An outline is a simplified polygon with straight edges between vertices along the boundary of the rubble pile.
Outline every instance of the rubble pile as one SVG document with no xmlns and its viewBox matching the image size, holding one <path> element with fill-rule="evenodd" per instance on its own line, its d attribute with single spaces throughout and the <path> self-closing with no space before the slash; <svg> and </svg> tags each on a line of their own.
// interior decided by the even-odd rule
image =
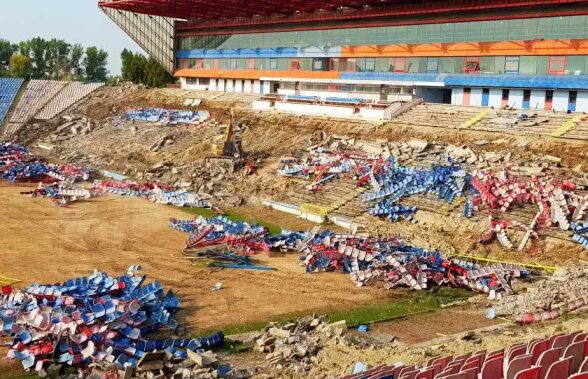
<svg viewBox="0 0 588 379">
<path fill-rule="evenodd" d="M 0 143 L 0 179 L 16 182 L 34 181 L 51 182 L 58 180 L 63 181 L 67 180 L 71 182 L 88 180 L 93 173 L 92 170 L 86 167 L 64 164 L 54 164 L 48 163 L 33 155 L 26 147 L 10 143 Z"/>
<path fill-rule="evenodd" d="M 88 135 L 96 130 L 99 126 L 95 121 L 85 117 L 79 117 L 68 115 L 64 115 L 63 118 L 64 122 L 56 127 L 45 139 L 46 142 L 62 142 L 67 141 L 76 136 L 82 135 L 83 136 Z"/>
<path fill-rule="evenodd" d="M 480 242 L 487 243 L 497 240 L 504 248 L 509 250 L 515 247 L 506 230 L 513 227 L 525 232 L 517 247 L 522 252 L 531 238 L 537 239 L 542 228 L 557 225 L 563 232 L 572 229 L 574 233 L 573 240 L 588 248 L 588 239 L 582 223 L 588 209 L 588 194 L 579 190 L 586 187 L 586 183 L 578 184 L 549 175 L 544 170 L 552 165 L 559 165 L 561 158 L 544 155 L 538 163 L 511 162 L 511 154 L 490 152 L 476 154 L 467 146 L 442 145 L 421 141 L 369 143 L 355 140 L 330 137 L 323 142 L 314 145 L 300 155 L 284 157 L 278 169 L 278 175 L 303 178 L 311 181 L 306 188 L 310 191 L 319 191 L 322 185 L 343 175 L 352 176 L 356 181 L 356 185 L 368 188 L 361 196 L 368 214 L 392 221 L 407 220 L 415 223 L 413 216 L 419 206 L 408 206 L 401 204 L 402 199 L 409 196 L 432 194 L 439 200 L 452 204 L 457 199 L 465 199 L 463 215 L 468 218 L 485 209 L 491 217 L 488 226 L 488 232 L 480 237 Z M 493 215 L 498 211 L 508 214 L 514 207 L 537 203 L 539 210 L 528 225 L 516 219 L 494 219 Z M 503 167 L 496 171 L 489 169 L 494 164 L 508 164 L 510 168 Z M 488 142 L 478 141 L 482 145 Z"/>
<path fill-rule="evenodd" d="M 557 225 L 562 230 L 570 230 L 570 221 L 577 221 L 583 219 L 588 208 L 588 195 L 580 195 L 575 192 L 576 186 L 568 181 L 557 181 L 549 177 L 540 179 L 534 177 L 529 179 L 519 178 L 506 171 L 502 171 L 496 174 L 489 172 L 480 172 L 473 175 L 470 181 L 474 194 L 468 201 L 475 211 L 485 208 L 496 210 L 506 213 L 515 205 L 530 204 L 537 204 L 539 210 L 530 225 L 523 225 L 519 223 L 506 220 L 491 220 L 489 233 L 481 238 L 481 242 L 488 242 L 495 238 L 506 248 L 510 249 L 514 246 L 504 231 L 513 225 L 523 228 L 527 233 L 520 243 L 518 250 L 522 251 L 530 236 L 537 236 L 536 228 Z"/>
<path fill-rule="evenodd" d="M 102 181 L 96 181 L 90 189 L 123 196 L 141 197 L 158 204 L 169 204 L 181 207 L 190 207 L 209 208 L 213 205 L 208 201 L 212 198 L 205 194 L 197 194 L 182 190 L 177 190 L 174 186 L 166 185 L 160 185 L 150 182 L 142 183 L 138 183 L 126 180 L 107 179 Z"/>
<path fill-rule="evenodd" d="M 490 299 L 498 298 L 513 293 L 511 282 L 513 278 L 526 278 L 530 276 L 530 270 L 516 265 L 491 264 L 486 266 L 457 259 L 446 258 L 439 251 L 431 251 L 405 244 L 401 239 L 395 238 L 358 237 L 353 235 L 334 234 L 326 231 L 299 247 L 307 272 L 336 271 L 350 274 L 352 281 L 358 286 L 368 285 L 380 281 L 385 281 L 385 287 L 390 289 L 402 286 L 417 290 L 427 289 L 431 282 L 435 285 L 447 285 L 463 287 L 488 294 Z"/>
<path fill-rule="evenodd" d="M 513 294 L 511 284 L 512 278 L 527 278 L 531 274 L 526 268 L 515 265 L 494 264 L 485 266 L 457 259 L 446 258 L 439 251 L 431 251 L 408 245 L 399 238 L 361 237 L 354 235 L 336 234 L 327 230 L 320 233 L 316 230 L 304 232 L 283 231 L 276 235 L 270 235 L 266 229 L 258 225 L 250 225 L 244 222 L 233 222 L 222 216 L 216 216 L 209 219 L 201 217 L 191 220 L 170 219 L 170 227 L 190 234 L 185 248 L 205 248 L 213 246 L 227 246 L 243 254 L 250 254 L 255 251 L 279 250 L 284 251 L 298 251 L 303 262 L 307 272 L 333 271 L 350 274 L 352 281 L 358 286 L 368 285 L 381 281 L 385 282 L 385 287 L 390 289 L 402 286 L 417 290 L 427 289 L 430 284 L 460 286 L 488 294 L 490 299 L 499 298 L 504 294 Z"/>
<path fill-rule="evenodd" d="M 209 218 L 200 217 L 190 220 L 180 220 L 172 218 L 169 224 L 171 228 L 190 234 L 185 246 L 187 249 L 194 248 L 199 248 L 222 245 L 227 245 L 234 249 L 247 253 L 251 253 L 256 250 L 263 251 L 268 251 L 271 247 L 265 242 L 264 238 L 268 233 L 267 229 L 259 225 L 251 225 L 245 222 L 238 222 L 232 221 L 222 215 Z"/>
<path fill-rule="evenodd" d="M 176 329 L 178 325 L 172 316 L 180 307 L 180 302 L 171 290 L 165 293 L 163 287 L 156 281 L 144 285 L 145 277 L 137 274 L 141 267 L 137 265 L 130 267 L 124 275 L 115 277 L 96 271 L 90 276 L 70 279 L 59 285 L 42 285 L 34 284 L 23 290 L 18 290 L 8 286 L 2 288 L 3 297 L 0 303 L 0 324 L 3 335 L 14 337 L 7 357 L 21 361 L 25 369 L 47 374 L 47 370 L 56 370 L 55 365 L 89 368 L 123 370 L 130 368 L 140 371 L 152 363 L 153 353 L 159 352 L 160 368 L 176 368 L 176 362 L 204 353 L 204 349 L 221 344 L 224 338 L 221 331 L 209 337 L 181 339 L 177 338 L 149 340 L 148 336 L 161 328 Z"/>
<path fill-rule="evenodd" d="M 496 315 L 515 315 L 518 322 L 529 323 L 556 318 L 566 311 L 571 311 L 588 305 L 588 265 L 571 265 L 571 266 L 559 268 L 553 275 L 528 287 L 526 292 L 516 295 L 503 297 L 495 306 Z"/>
<path fill-rule="evenodd" d="M 330 323 L 327 316 L 306 316 L 293 322 L 280 325 L 273 323 L 268 324 L 261 333 L 257 334 L 254 338 L 257 347 L 260 352 L 266 353 L 266 361 L 278 370 L 285 369 L 300 373 L 308 371 L 316 360 L 316 356 L 325 345 L 332 344 L 345 344 L 347 328 L 345 321 Z"/>
<path fill-rule="evenodd" d="M 201 193 L 193 193 L 171 185 L 157 184 L 152 182 L 138 183 L 127 180 L 108 179 L 94 182 L 89 188 L 75 182 L 88 181 L 97 172 L 87 167 L 64 164 L 49 164 L 36 157 L 25 147 L 4 142 L 0 147 L 0 178 L 12 181 L 40 181 L 38 188 L 32 191 L 21 192 L 34 197 L 47 197 L 57 206 L 65 206 L 70 202 L 80 199 L 87 199 L 106 193 L 111 193 L 119 195 L 141 197 L 160 204 L 169 204 L 182 207 L 186 206 L 193 207 L 210 208 L 212 196 Z"/>
<path fill-rule="evenodd" d="M 181 110 L 158 108 L 133 108 L 135 109 L 130 109 L 125 112 L 125 117 L 127 121 L 139 121 L 157 123 L 164 125 L 168 125 L 187 124 L 196 125 L 201 122 L 206 121 L 209 117 L 209 113 L 206 111 L 201 111 Z"/>
</svg>

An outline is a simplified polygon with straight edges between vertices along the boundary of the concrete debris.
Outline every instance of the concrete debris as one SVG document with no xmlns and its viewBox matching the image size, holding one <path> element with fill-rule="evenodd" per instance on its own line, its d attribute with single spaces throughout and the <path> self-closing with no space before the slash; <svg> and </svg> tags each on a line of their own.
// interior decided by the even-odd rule
<svg viewBox="0 0 588 379">
<path fill-rule="evenodd" d="M 497 316 L 506 316 L 515 315 L 520 322 L 527 323 L 555 318 L 560 316 L 564 312 L 574 310 L 585 306 L 588 298 L 588 265 L 572 265 L 564 268 L 560 268 L 550 277 L 528 286 L 526 292 L 516 295 L 503 297 L 494 307 Z M 544 316 L 545 312 L 549 313 Z"/>
<path fill-rule="evenodd" d="M 301 373 L 308 371 L 315 360 L 317 355 L 324 346 L 332 344 L 348 344 L 346 337 L 347 326 L 344 320 L 331 324 L 326 316 L 306 316 L 294 322 L 280 325 L 273 323 L 268 324 L 262 333 L 253 336 L 258 350 L 266 354 L 265 360 L 275 368 Z"/>
</svg>

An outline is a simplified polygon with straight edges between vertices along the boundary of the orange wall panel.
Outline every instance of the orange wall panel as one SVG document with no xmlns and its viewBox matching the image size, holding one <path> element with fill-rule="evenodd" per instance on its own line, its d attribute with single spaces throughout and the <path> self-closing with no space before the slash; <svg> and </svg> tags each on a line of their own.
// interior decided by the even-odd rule
<svg viewBox="0 0 588 379">
<path fill-rule="evenodd" d="M 440 43 L 412 44 L 371 45 L 357 46 L 342 46 L 342 57 L 449 57 L 519 55 L 523 56 L 546 55 L 588 55 L 588 40 L 535 40 L 531 41 L 514 41 L 480 42 Z"/>
</svg>

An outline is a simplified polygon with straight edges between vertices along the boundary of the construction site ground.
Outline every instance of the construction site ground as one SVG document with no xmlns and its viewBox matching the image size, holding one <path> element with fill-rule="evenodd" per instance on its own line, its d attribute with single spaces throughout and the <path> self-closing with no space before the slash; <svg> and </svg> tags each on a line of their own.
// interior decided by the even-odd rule
<svg viewBox="0 0 588 379">
<path fill-rule="evenodd" d="M 386 304 L 412 295 L 406 291 L 389 291 L 380 286 L 355 287 L 348 276 L 333 273 L 306 274 L 295 254 L 258 253 L 255 257 L 260 263 L 278 269 L 268 272 L 245 270 L 214 270 L 194 264 L 180 254 L 187 236 L 168 227 L 169 218 L 188 218 L 193 216 L 183 210 L 138 199 L 110 195 L 75 203 L 69 208 L 55 208 L 46 199 L 33 199 L 19 194 L 32 186 L 0 183 L 0 220 L 2 241 L 0 251 L 3 260 L 0 275 L 21 280 L 21 284 L 58 282 L 71 277 L 87 275 L 95 268 L 116 275 L 132 264 L 142 264 L 145 274 L 177 292 L 183 307 L 176 317 L 187 336 L 229 327 L 238 332 L 236 327 L 312 313 L 329 313 L 376 304 Z M 91 132 L 58 138 L 55 130 L 67 120 L 28 124 L 12 137 L 50 160 L 89 164 L 94 167 L 124 173 L 132 178 L 167 181 L 171 183 L 190 182 L 193 190 L 199 190 L 200 168 L 194 165 L 210 155 L 211 138 L 219 133 L 215 124 L 204 124 L 198 127 L 170 127 L 141 123 L 112 124 L 112 117 L 120 116 L 126 107 L 166 106 L 181 109 L 186 98 L 203 98 L 203 106 L 219 124 L 226 121 L 231 107 L 235 107 L 237 116 L 245 126 L 242 131 L 243 149 L 249 159 L 257 165 L 257 173 L 246 177 L 237 174 L 220 179 L 211 185 L 220 195 L 214 200 L 217 205 L 250 219 L 298 230 L 309 229 L 315 224 L 261 207 L 261 199 L 289 200 L 301 190 L 299 184 L 275 174 L 280 158 L 294 149 L 308 147 L 315 132 L 368 140 L 406 141 L 416 139 L 470 146 L 478 152 L 508 151 L 521 158 L 547 154 L 562 158 L 561 166 L 588 171 L 588 142 L 580 139 L 556 139 L 540 134 L 442 128 L 429 125 L 408 125 L 404 115 L 402 123 L 386 123 L 254 112 L 246 107 L 251 98 L 214 93 L 120 87 L 105 87 L 65 113 L 74 117 L 82 117 L 94 125 Z M 459 253 L 510 261 L 556 265 L 588 260 L 586 250 L 564 239 L 547 237 L 544 241 L 541 254 L 535 255 L 503 251 L 498 244 L 480 245 L 475 241 L 483 220 L 464 221 L 459 212 L 444 214 L 437 209 L 421 209 L 416 214 L 417 223 L 389 223 L 368 217 L 370 231 L 401 236 L 412 244 L 455 254 Z M 370 332 L 375 336 L 396 336 L 400 343 L 411 345 L 451 334 L 496 324 L 496 320 L 485 320 L 481 307 L 461 306 L 413 316 L 375 325 Z M 347 372 L 354 361 L 361 360 L 367 363 L 423 360 L 422 352 L 350 351 L 335 346 L 319 354 L 319 366 L 309 377 Z M 509 343 L 555 328 L 556 322 L 528 329 L 515 329 L 492 342 L 496 346 L 505 341 Z M 222 203 L 223 196 L 241 198 L 241 206 L 233 208 Z M 15 368 L 15 363 L 0 359 L 0 372 Z M 588 325 L 583 321 L 567 321 L 563 328 Z M 254 352 L 232 358 L 234 363 L 247 358 Z M 172 140 L 153 150 L 154 142 Z M 451 352 L 460 349 L 451 345 L 440 350 Z M 223 290 L 213 291 L 214 284 L 221 282 Z M 478 147 L 474 142 L 481 140 L 489 142 Z"/>
</svg>

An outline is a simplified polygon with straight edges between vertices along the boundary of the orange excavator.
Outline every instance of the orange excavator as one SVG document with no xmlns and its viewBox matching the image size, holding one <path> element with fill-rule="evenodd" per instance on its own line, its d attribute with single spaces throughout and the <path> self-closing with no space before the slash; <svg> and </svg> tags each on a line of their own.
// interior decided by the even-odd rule
<svg viewBox="0 0 588 379">
<path fill-rule="evenodd" d="M 231 109 L 229 122 L 217 136 L 212 144 L 212 152 L 213 156 L 209 157 L 209 160 L 213 160 L 219 162 L 229 163 L 233 170 L 238 169 L 243 163 L 242 159 L 241 138 L 241 129 L 235 120 L 233 108 Z"/>
</svg>

